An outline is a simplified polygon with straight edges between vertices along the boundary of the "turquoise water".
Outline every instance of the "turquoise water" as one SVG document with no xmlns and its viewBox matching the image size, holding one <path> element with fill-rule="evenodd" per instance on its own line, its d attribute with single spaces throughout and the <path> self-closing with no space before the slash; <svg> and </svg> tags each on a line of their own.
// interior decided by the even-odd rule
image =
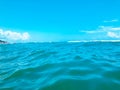
<svg viewBox="0 0 120 90">
<path fill-rule="evenodd" d="M 101 42 L 87 42 L 85 43 L 38 43 L 16 44 L 12 44 L 0 45 L 0 90 L 120 90 L 120 43 L 114 42 L 109 43 Z"/>
</svg>

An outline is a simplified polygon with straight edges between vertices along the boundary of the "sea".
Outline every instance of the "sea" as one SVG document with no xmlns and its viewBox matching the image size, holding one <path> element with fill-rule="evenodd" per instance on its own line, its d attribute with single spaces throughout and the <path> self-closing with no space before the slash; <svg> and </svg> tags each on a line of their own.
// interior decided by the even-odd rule
<svg viewBox="0 0 120 90">
<path fill-rule="evenodd" d="M 48 43 L 27 43 L 5 44 L 1 44 L 0 47 L 0 90 L 120 90 L 120 42 L 80 42 L 76 43 L 68 42 L 50 42 Z"/>
</svg>

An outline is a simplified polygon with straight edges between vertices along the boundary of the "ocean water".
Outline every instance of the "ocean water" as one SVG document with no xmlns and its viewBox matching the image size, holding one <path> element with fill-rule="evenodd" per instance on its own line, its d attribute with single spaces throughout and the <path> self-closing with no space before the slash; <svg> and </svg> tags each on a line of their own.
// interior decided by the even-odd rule
<svg viewBox="0 0 120 90">
<path fill-rule="evenodd" d="M 120 90 L 120 43 L 118 42 L 87 42 L 81 43 L 83 42 L 79 43 L 36 43 L 14 44 L 10 44 L 0 45 L 0 90 Z"/>
</svg>

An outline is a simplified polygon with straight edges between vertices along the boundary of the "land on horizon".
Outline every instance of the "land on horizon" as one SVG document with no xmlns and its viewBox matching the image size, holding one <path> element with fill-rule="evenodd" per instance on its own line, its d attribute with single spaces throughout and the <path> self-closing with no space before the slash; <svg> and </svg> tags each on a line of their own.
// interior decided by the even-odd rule
<svg viewBox="0 0 120 90">
<path fill-rule="evenodd" d="M 0 44 L 7 44 L 9 42 L 1 40 L 0 39 Z"/>
</svg>

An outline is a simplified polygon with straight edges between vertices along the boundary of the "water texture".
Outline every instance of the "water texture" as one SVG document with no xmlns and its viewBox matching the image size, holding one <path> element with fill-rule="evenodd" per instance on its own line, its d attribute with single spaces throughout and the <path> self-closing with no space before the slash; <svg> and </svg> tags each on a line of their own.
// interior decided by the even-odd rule
<svg viewBox="0 0 120 90">
<path fill-rule="evenodd" d="M 34 43 L 16 44 L 12 44 L 0 45 L 0 90 L 120 90 L 120 43 L 116 42 L 96 42 L 74 43 L 65 43 L 61 42 L 63 43 Z"/>
</svg>

